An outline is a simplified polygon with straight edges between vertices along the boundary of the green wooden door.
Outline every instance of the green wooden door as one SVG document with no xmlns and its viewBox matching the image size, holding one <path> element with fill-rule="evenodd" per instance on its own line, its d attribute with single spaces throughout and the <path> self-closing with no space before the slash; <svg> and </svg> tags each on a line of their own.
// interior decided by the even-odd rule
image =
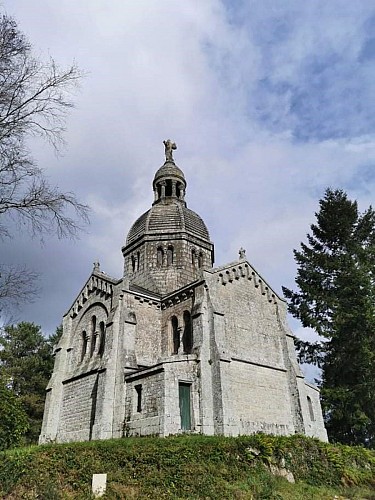
<svg viewBox="0 0 375 500">
<path fill-rule="evenodd" d="M 191 384 L 183 383 L 179 383 L 179 402 L 181 422 L 181 430 L 191 430 Z"/>
</svg>

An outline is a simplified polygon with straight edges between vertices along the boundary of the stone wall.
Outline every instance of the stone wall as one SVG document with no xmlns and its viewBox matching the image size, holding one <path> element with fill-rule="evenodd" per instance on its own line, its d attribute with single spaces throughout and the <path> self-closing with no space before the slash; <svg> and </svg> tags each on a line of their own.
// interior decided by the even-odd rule
<svg viewBox="0 0 375 500">
<path fill-rule="evenodd" d="M 103 392 L 103 375 L 95 372 L 64 382 L 64 384 L 59 429 L 57 439 L 60 442 L 89 440 L 96 437 L 95 426 L 100 421 L 100 417 L 97 413 L 97 407 Z"/>
<path fill-rule="evenodd" d="M 285 313 L 285 305 L 247 262 L 241 261 L 206 273 L 209 297 L 212 304 L 212 321 L 215 332 L 215 343 L 219 365 L 220 389 L 222 399 L 223 429 L 224 434 L 239 434 L 259 431 L 286 434 L 303 431 L 302 417 L 297 386 L 298 366 L 289 358 L 295 356 L 295 352 L 290 352 L 285 325 L 280 319 L 280 315 Z"/>
<path fill-rule="evenodd" d="M 162 421 L 164 405 L 164 373 L 163 368 L 159 367 L 146 372 L 127 376 L 126 379 L 125 420 L 124 425 L 124 435 L 138 436 L 149 435 L 159 435 L 162 431 Z"/>
<path fill-rule="evenodd" d="M 161 315 L 160 302 L 147 297 L 143 295 L 130 292 L 124 294 L 125 319 L 130 325 L 132 320 L 134 321 L 134 340 L 130 339 L 129 336 L 122 335 L 123 342 L 120 348 L 127 350 L 129 347 L 129 342 L 133 344 L 136 361 L 140 366 L 149 366 L 155 364 L 159 359 L 161 355 L 161 341 L 160 337 L 161 325 Z M 128 327 L 129 335 L 131 329 Z"/>
<path fill-rule="evenodd" d="M 230 403 L 227 407 L 227 414 L 225 420 L 225 433 L 236 435 L 262 431 L 275 434 L 294 434 L 294 428 L 290 409 L 291 405 L 288 388 L 286 371 L 279 370 L 232 360 L 228 371 L 230 392 L 231 396 Z"/>
<path fill-rule="evenodd" d="M 324 441 L 328 440 L 326 431 L 323 420 L 320 402 L 320 396 L 319 391 L 316 387 L 301 380 L 301 386 L 303 382 L 306 396 L 303 398 L 302 403 L 304 411 L 305 431 L 306 435 L 309 436 L 318 438 Z"/>
</svg>

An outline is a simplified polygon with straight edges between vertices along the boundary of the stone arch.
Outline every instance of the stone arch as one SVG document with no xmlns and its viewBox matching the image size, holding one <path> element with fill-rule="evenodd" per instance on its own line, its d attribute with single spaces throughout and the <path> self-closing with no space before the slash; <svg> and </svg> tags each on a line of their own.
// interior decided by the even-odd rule
<svg viewBox="0 0 375 500">
<path fill-rule="evenodd" d="M 82 362 L 84 359 L 98 354 L 98 342 L 100 342 L 100 329 L 98 329 L 101 322 L 106 326 L 108 315 L 108 311 L 105 305 L 100 302 L 95 302 L 85 310 L 82 310 L 82 314 L 77 325 L 75 327 L 75 332 L 73 348 L 74 353 L 73 358 L 76 363 Z M 84 341 L 82 332 L 85 332 L 86 341 Z"/>
<path fill-rule="evenodd" d="M 192 324 L 191 315 L 189 311 L 184 311 L 183 316 L 184 327 L 183 338 L 183 347 L 184 353 L 189 354 L 192 352 L 193 344 L 193 339 Z"/>
<path fill-rule="evenodd" d="M 171 325 L 172 337 L 173 349 L 172 353 L 174 354 L 178 354 L 179 349 L 180 345 L 180 333 L 178 325 L 178 320 L 176 316 L 175 315 L 171 317 Z"/>
</svg>

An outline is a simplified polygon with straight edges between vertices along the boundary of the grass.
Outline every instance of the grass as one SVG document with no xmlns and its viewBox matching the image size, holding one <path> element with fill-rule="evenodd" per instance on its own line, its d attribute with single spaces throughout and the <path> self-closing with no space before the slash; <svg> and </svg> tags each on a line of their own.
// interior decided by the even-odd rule
<svg viewBox="0 0 375 500">
<path fill-rule="evenodd" d="M 280 437 L 258 434 L 233 438 L 194 435 L 163 438 L 130 438 L 94 442 L 46 445 L 15 449 L 0 453 L 0 497 L 11 500 L 28 499 L 58 500 L 63 499 L 91 499 L 91 479 L 93 473 L 108 473 L 106 499 L 253 499 L 331 499 L 335 498 L 375 499 L 375 452 L 358 447 L 331 445 L 301 436 Z M 295 485 L 271 473 L 270 466 L 275 470 L 289 471 L 294 475 Z"/>
</svg>

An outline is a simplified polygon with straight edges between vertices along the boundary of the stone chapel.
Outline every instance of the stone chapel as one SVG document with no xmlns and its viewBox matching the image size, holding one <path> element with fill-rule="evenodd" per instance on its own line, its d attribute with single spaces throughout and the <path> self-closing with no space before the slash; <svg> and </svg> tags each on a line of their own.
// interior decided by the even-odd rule
<svg viewBox="0 0 375 500">
<path fill-rule="evenodd" d="M 292 335 L 286 323 L 286 304 L 248 261 L 244 249 L 239 250 L 239 260 L 214 268 L 214 247 L 207 228 L 200 216 L 189 208 L 185 199 L 187 183 L 183 172 L 175 163 L 173 156 L 176 144 L 164 140 L 166 160 L 156 172 L 153 181 L 154 200 L 150 209 L 138 218 L 130 229 L 123 247 L 124 267 L 123 278 L 117 279 L 105 274 L 96 262 L 91 274 L 63 319 L 63 334 L 55 350 L 55 367 L 47 388 L 45 409 L 40 443 L 78 441 L 138 435 L 166 435 L 184 433 L 235 435 L 259 432 L 285 435 L 299 433 L 327 440 L 317 388 L 306 382 L 297 362 Z"/>
</svg>

